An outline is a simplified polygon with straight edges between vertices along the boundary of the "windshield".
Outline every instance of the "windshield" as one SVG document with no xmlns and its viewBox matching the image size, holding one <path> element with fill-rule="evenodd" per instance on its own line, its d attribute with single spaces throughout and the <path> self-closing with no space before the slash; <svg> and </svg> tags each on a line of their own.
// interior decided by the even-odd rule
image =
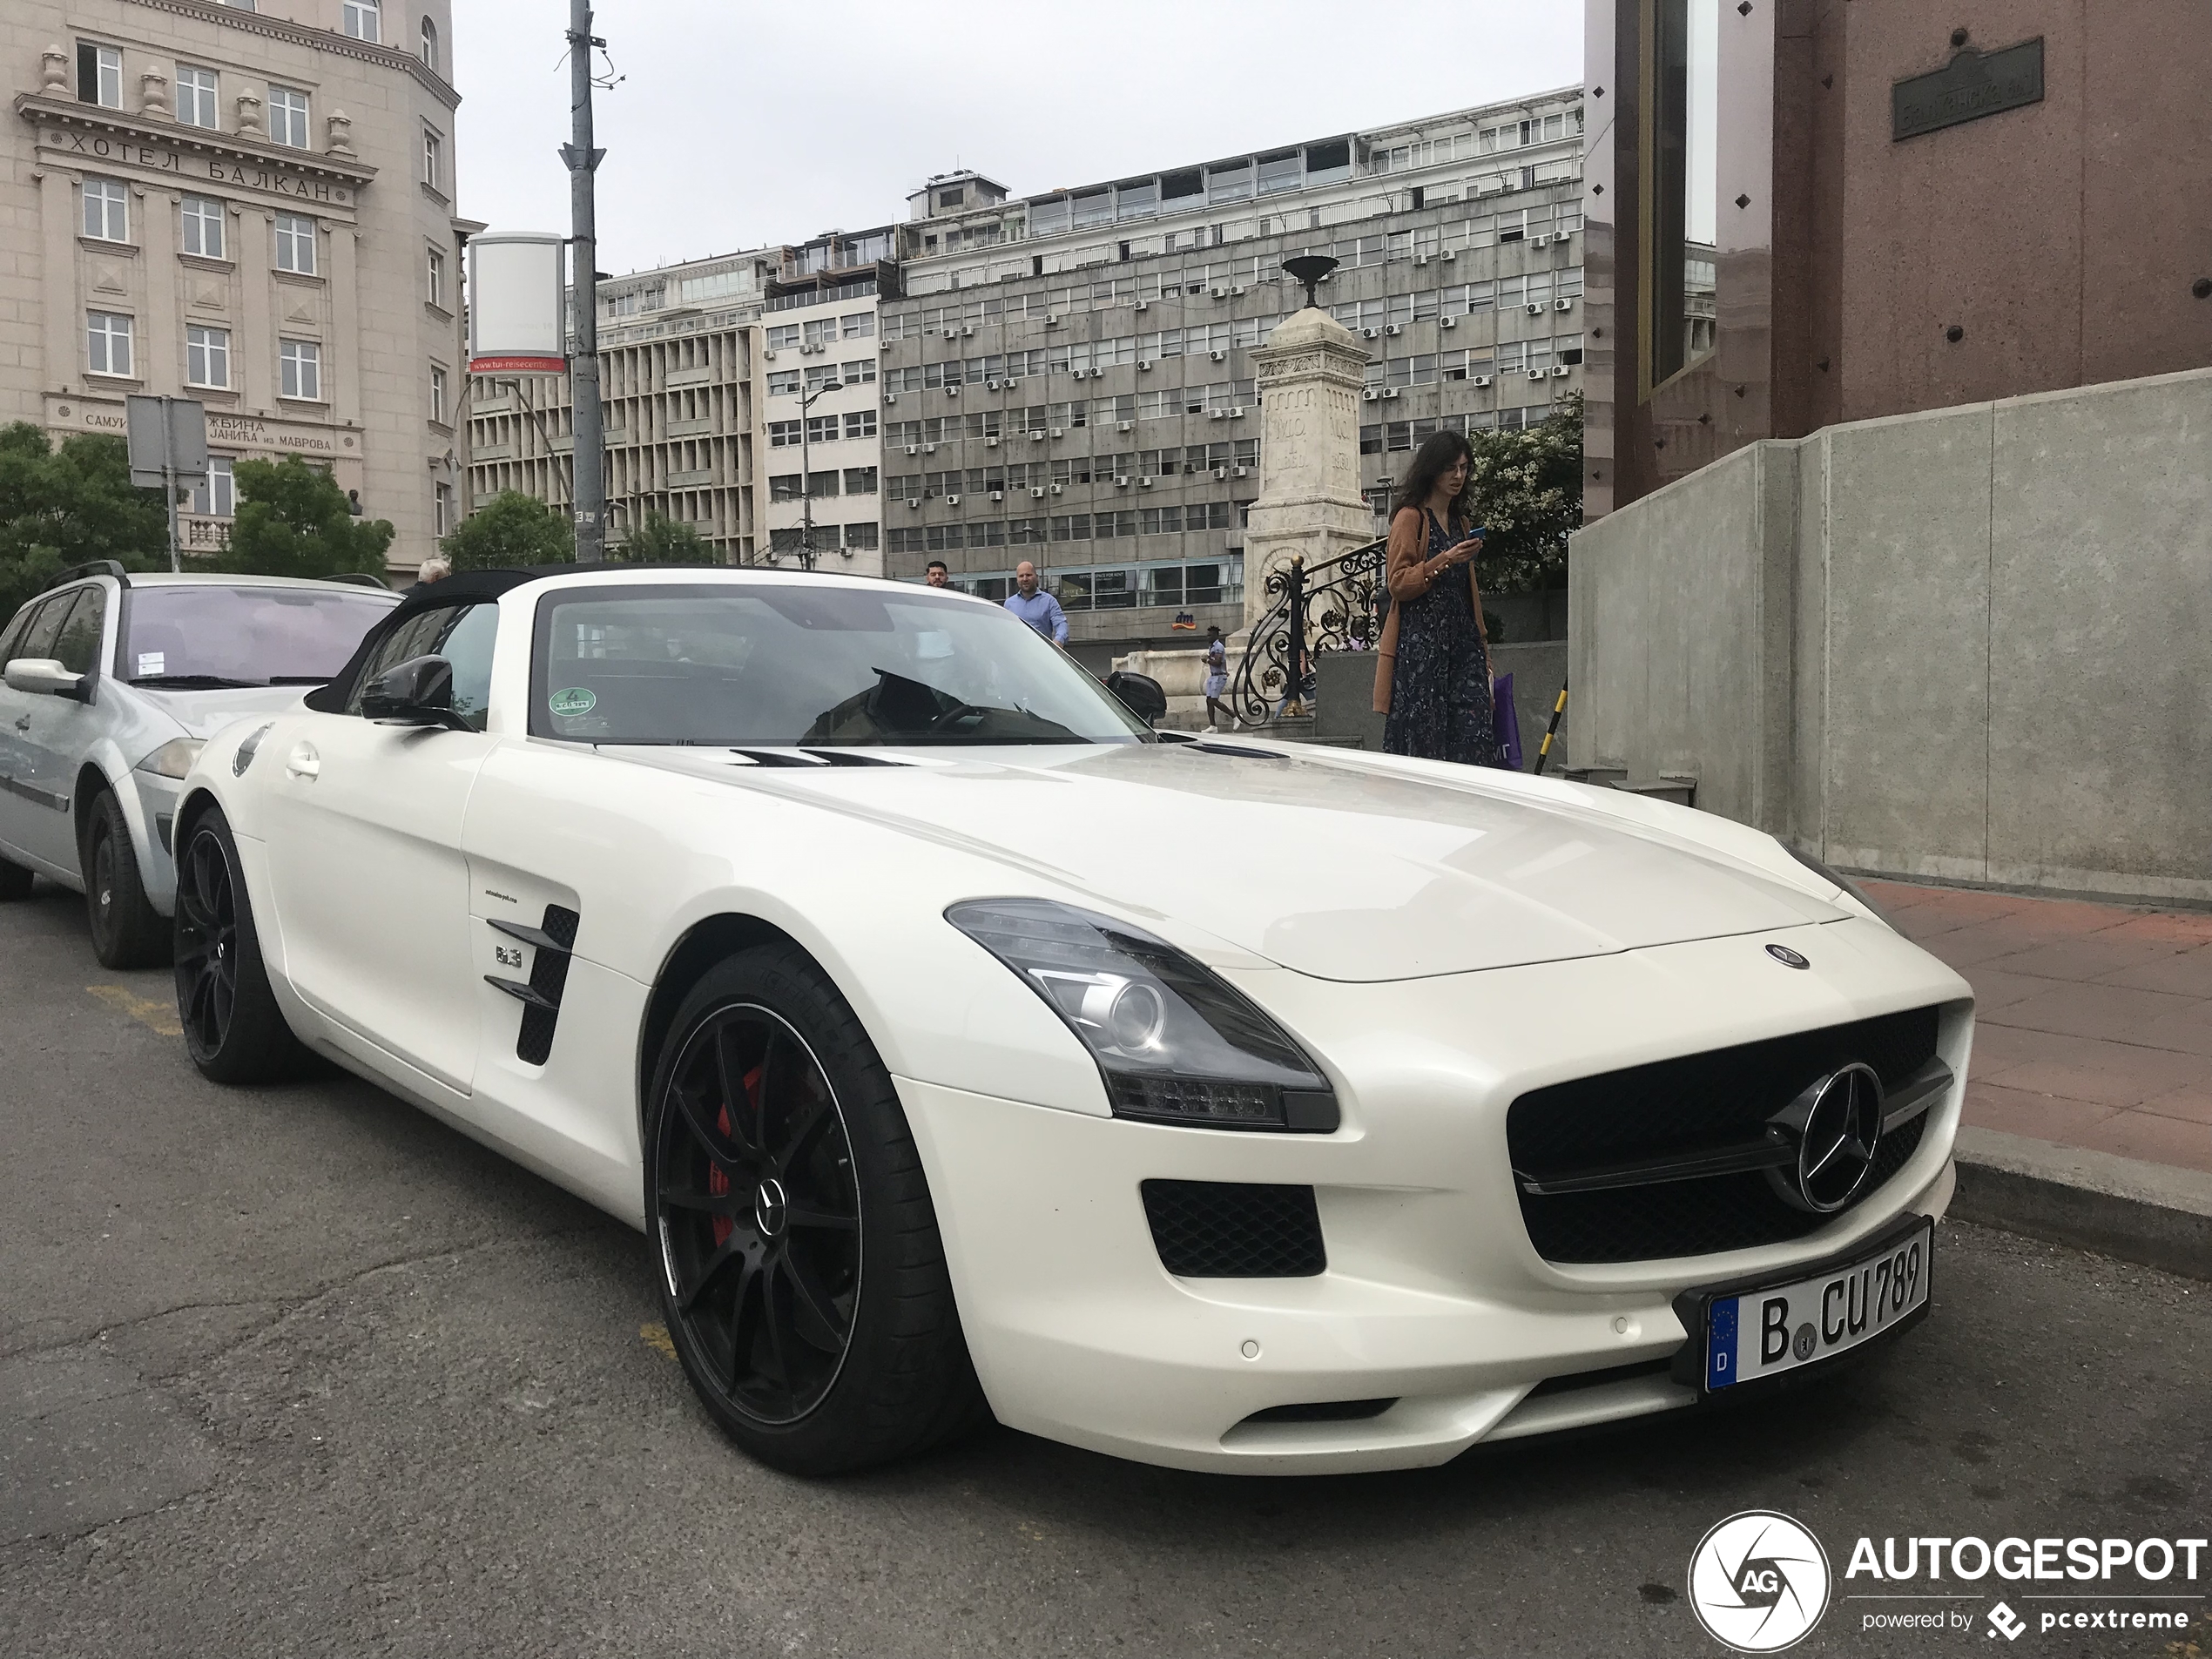
<svg viewBox="0 0 2212 1659">
<path fill-rule="evenodd" d="M 285 586 L 143 585 L 131 590 L 122 658 L 123 675 L 135 684 L 190 689 L 217 686 L 326 683 L 347 663 L 365 634 L 398 603 L 398 596 Z"/>
<path fill-rule="evenodd" d="M 576 589 L 548 594 L 538 609 L 530 725 L 533 734 L 597 743 L 787 746 L 1124 743 L 1150 740 L 1150 730 L 1061 650 L 1001 609 L 918 589 L 763 584 Z"/>
</svg>

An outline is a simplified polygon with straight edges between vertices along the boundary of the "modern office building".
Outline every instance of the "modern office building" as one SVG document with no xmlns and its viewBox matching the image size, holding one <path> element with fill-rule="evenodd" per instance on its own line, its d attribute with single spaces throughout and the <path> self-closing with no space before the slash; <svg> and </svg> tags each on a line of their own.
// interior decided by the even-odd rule
<svg viewBox="0 0 2212 1659">
<path fill-rule="evenodd" d="M 1086 186 L 1021 198 L 975 172 L 940 175 L 914 194 L 895 243 L 902 294 L 880 310 L 886 574 L 909 580 L 941 558 L 959 586 L 996 597 L 1023 558 L 1035 562 L 1071 617 L 1071 639 L 1087 658 L 1184 639 L 1184 627 L 1241 627 L 1243 524 L 1258 488 L 1258 411 L 1249 353 L 1303 297 L 1280 272 L 1285 256 L 1318 251 L 1341 261 L 1320 293 L 1334 314 L 1368 342 L 1371 356 L 1359 434 L 1363 483 L 1382 521 L 1392 481 L 1418 442 L 1438 428 L 1518 427 L 1541 418 L 1581 383 L 1582 92 L 1568 87 L 1527 98 Z"/>
<path fill-rule="evenodd" d="M 474 226 L 455 216 L 454 108 L 447 0 L 289 0 L 281 17 L 206 0 L 13 0 L 0 14 L 0 44 L 17 80 L 0 177 L 0 420 L 35 421 L 53 433 L 122 432 L 126 394 L 185 395 L 206 404 L 213 468 L 184 519 L 186 550 L 214 550 L 227 537 L 237 460 L 296 455 L 326 464 L 367 515 L 395 525 L 390 564 L 409 571 L 456 519 L 466 460 L 456 408 L 466 375 L 458 298 L 463 240 Z"/>
</svg>

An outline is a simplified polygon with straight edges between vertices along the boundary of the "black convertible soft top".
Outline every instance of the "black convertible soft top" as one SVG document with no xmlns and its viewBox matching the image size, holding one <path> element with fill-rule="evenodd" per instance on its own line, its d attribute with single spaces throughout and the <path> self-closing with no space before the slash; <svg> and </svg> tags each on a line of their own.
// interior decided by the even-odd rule
<svg viewBox="0 0 2212 1659">
<path fill-rule="evenodd" d="M 306 706 L 319 712 L 343 712 L 357 675 L 383 639 L 392 631 L 423 611 L 493 600 L 527 583 L 552 577 L 609 569 L 636 569 L 629 565 L 562 563 L 516 569 L 476 570 L 457 573 L 434 583 L 419 584 L 408 590 L 401 602 L 364 637 L 354 656 L 327 685 L 312 691 L 303 699 Z"/>
</svg>

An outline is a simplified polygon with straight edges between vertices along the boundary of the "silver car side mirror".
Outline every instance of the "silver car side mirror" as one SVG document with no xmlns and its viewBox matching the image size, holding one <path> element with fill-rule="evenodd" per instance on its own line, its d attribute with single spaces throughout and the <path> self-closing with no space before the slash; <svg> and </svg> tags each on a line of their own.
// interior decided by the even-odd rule
<svg viewBox="0 0 2212 1659">
<path fill-rule="evenodd" d="M 12 659 L 5 666 L 4 678 L 7 687 L 24 693 L 56 695 L 80 701 L 85 700 L 85 676 L 67 671 L 57 658 L 25 658 Z"/>
</svg>

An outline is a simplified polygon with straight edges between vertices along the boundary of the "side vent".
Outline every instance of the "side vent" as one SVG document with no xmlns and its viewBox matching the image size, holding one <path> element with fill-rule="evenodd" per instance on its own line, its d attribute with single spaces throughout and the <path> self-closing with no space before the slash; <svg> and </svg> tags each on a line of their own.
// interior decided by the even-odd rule
<svg viewBox="0 0 2212 1659">
<path fill-rule="evenodd" d="M 485 981 L 524 1004 L 516 1048 L 517 1058 L 529 1065 L 543 1065 L 549 1058 L 580 917 L 578 912 L 549 904 L 539 928 L 487 917 L 486 921 L 495 930 L 533 947 L 535 954 L 529 984 L 487 974 Z"/>
</svg>

